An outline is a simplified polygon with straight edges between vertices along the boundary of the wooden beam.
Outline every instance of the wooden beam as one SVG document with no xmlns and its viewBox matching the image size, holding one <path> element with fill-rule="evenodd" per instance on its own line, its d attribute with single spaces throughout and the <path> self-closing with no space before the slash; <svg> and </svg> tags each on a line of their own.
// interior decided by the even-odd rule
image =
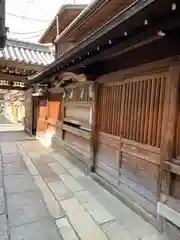
<svg viewBox="0 0 180 240">
<path fill-rule="evenodd" d="M 168 220 L 174 224 L 175 226 L 180 227 L 180 213 L 169 207 L 167 205 L 160 202 L 158 202 L 157 207 L 157 213 L 161 215 L 164 218 Z"/>
<path fill-rule="evenodd" d="M 0 84 L 0 89 L 7 90 L 16 90 L 25 91 L 28 89 L 26 87 L 22 87 L 24 88 L 20 87 L 6 86 L 1 86 Z"/>
<path fill-rule="evenodd" d="M 168 161 L 165 161 L 165 165 L 164 166 L 166 167 L 164 167 L 166 171 L 168 171 L 174 173 L 175 173 L 175 174 L 180 176 L 180 165 L 177 165 Z"/>
<path fill-rule="evenodd" d="M 26 77 L 17 75 L 13 75 L 2 73 L 0 73 L 0 80 L 15 81 L 19 82 L 23 82 L 26 83 L 28 81 Z"/>
</svg>

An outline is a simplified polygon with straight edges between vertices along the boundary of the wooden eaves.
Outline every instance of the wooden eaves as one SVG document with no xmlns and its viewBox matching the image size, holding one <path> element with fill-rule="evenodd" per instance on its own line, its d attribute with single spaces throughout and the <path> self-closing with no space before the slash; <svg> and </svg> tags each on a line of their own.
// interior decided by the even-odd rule
<svg viewBox="0 0 180 240">
<path fill-rule="evenodd" d="M 59 31 L 61 32 L 70 24 L 73 19 L 77 17 L 80 13 L 87 5 L 81 4 L 66 4 L 61 7 L 56 15 L 56 16 L 52 21 L 40 39 L 39 42 L 43 44 L 53 42 L 57 35 L 57 17 L 58 19 L 59 27 Z"/>
<path fill-rule="evenodd" d="M 51 64 L 44 70 L 38 74 L 28 78 L 33 83 L 41 81 L 46 78 L 46 79 L 51 75 L 64 71 L 79 70 L 81 73 L 86 71 L 88 65 L 92 64 L 95 61 L 101 61 L 110 56 L 113 56 L 112 52 L 115 47 L 114 54 L 121 54 L 125 49 L 135 44 L 139 47 L 144 44 L 161 39 L 165 35 L 163 31 L 170 32 L 172 27 L 179 26 L 178 13 L 179 9 L 172 14 L 172 5 L 175 1 L 171 0 L 167 2 L 163 0 L 141 0 L 135 2 L 112 19 L 99 29 L 78 44 L 72 49 L 65 53 L 59 56 L 59 58 Z M 145 24 L 145 20 L 148 20 L 148 25 Z M 118 49 L 119 52 L 117 53 L 117 46 L 121 46 Z"/>
</svg>

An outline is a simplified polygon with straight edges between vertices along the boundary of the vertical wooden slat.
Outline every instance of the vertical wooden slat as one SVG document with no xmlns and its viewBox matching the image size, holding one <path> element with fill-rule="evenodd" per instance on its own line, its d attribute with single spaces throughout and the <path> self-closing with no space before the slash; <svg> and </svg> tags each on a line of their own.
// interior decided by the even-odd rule
<svg viewBox="0 0 180 240">
<path fill-rule="evenodd" d="M 123 137 L 126 138 L 127 136 L 127 122 L 128 108 L 128 95 L 129 97 L 128 92 L 128 87 L 127 83 L 124 84 L 125 92 L 125 105 L 124 118 L 123 133 Z"/>
<path fill-rule="evenodd" d="M 116 87 L 116 110 L 115 114 L 116 122 L 116 133 L 118 137 L 119 135 L 119 120 L 118 113 L 122 112 L 121 111 L 120 107 L 121 99 L 121 85 L 117 86 Z"/>
<path fill-rule="evenodd" d="M 104 132 L 105 130 L 105 126 L 104 128 L 105 124 L 105 120 L 103 112 L 104 113 L 105 98 L 105 89 L 103 84 L 101 84 L 100 89 L 101 89 L 100 92 L 101 96 L 100 94 L 101 99 L 100 97 L 101 101 L 100 102 L 101 106 L 100 104 L 100 109 L 101 117 L 100 115 L 101 122 L 100 131 Z"/>
<path fill-rule="evenodd" d="M 143 89 L 143 82 L 141 82 L 143 81 L 139 82 L 138 92 L 137 94 L 139 95 L 138 102 L 138 112 L 137 110 L 138 114 L 137 119 L 136 136 L 136 141 L 138 141 L 139 143 L 140 139 L 140 129 L 142 128 L 141 121 L 142 105 Z"/>
<path fill-rule="evenodd" d="M 148 84 L 148 80 L 144 80 L 146 81 L 143 81 L 143 88 L 142 92 L 143 90 L 142 102 L 142 106 L 141 121 L 140 136 L 140 142 L 143 143 L 144 136 L 145 126 L 145 118 L 146 110 L 145 112 L 146 106 L 147 103 L 146 102 L 147 92 L 148 88 L 147 89 Z"/>
<path fill-rule="evenodd" d="M 117 97 L 116 102 L 117 100 L 118 107 L 116 115 L 117 119 L 117 123 L 116 130 L 117 128 L 116 132 L 117 130 L 117 134 L 119 137 L 120 131 L 119 127 L 121 123 L 121 100 L 122 96 L 121 85 L 120 85 L 115 87 L 117 87 Z"/>
<path fill-rule="evenodd" d="M 161 140 L 162 126 L 163 109 L 164 105 L 164 99 L 165 89 L 166 81 L 166 77 L 162 77 L 164 78 L 161 78 L 160 85 L 160 89 L 159 104 L 159 111 L 158 115 L 157 128 L 156 146 L 159 147 L 160 147 Z"/>
<path fill-rule="evenodd" d="M 109 133 L 109 88 L 110 87 L 106 86 L 106 97 L 105 95 L 106 99 L 106 115 L 107 119 L 106 120 L 106 132 Z"/>
<path fill-rule="evenodd" d="M 134 140 L 133 139 L 133 135 L 135 123 L 134 119 L 135 111 L 135 96 L 136 98 L 135 93 L 135 84 L 136 83 L 132 82 L 132 96 L 131 111 L 131 122 L 130 126 L 131 128 L 130 135 L 130 139 Z"/>
<path fill-rule="evenodd" d="M 159 110 L 160 94 L 160 83 L 161 79 L 157 78 L 155 80 L 155 90 L 154 88 L 155 94 L 154 110 L 153 122 L 152 137 L 152 146 L 156 146 L 157 132 L 157 126 L 158 118 Z"/>
<path fill-rule="evenodd" d="M 112 134 L 115 135 L 117 134 L 116 126 L 117 120 L 115 114 L 117 111 L 117 97 L 116 92 L 117 86 L 112 86 L 112 92 L 113 96 L 111 97 L 113 97 L 112 108 L 113 111 L 112 116 L 112 124 L 113 122 L 112 130 Z"/>
<path fill-rule="evenodd" d="M 123 102 L 122 97 L 123 99 L 122 92 L 122 85 L 119 85 L 117 89 L 118 89 L 118 92 L 117 99 L 118 97 L 117 102 L 117 115 L 118 119 L 116 129 L 117 127 L 116 133 L 117 131 L 117 136 L 120 136 L 121 135 L 122 123 L 122 117 L 123 119 L 122 112 L 122 100 Z"/>
<path fill-rule="evenodd" d="M 107 101 L 107 89 L 105 85 L 103 85 L 104 91 L 104 112 L 106 108 L 106 112 L 107 110 L 107 103 L 106 105 Z M 108 112 L 106 118 L 104 115 L 104 132 L 107 132 L 107 124 Z"/>
<path fill-rule="evenodd" d="M 113 90 L 113 86 L 110 86 L 109 89 L 110 94 L 109 103 L 109 123 L 111 122 L 111 124 L 109 124 L 109 125 L 110 129 L 109 127 L 109 133 L 112 134 L 112 130 L 114 125 L 114 122 L 112 120 L 114 107 L 113 100 L 113 95 L 114 97 Z"/>
<path fill-rule="evenodd" d="M 107 97 L 106 101 L 107 105 L 107 133 L 110 133 L 110 126 L 111 128 L 110 123 L 110 100 L 111 102 L 110 95 L 110 88 L 111 87 L 107 86 Z"/>
<path fill-rule="evenodd" d="M 150 106 L 151 92 L 152 80 L 148 79 L 150 80 L 146 80 L 148 81 L 147 92 L 146 103 L 145 118 L 145 127 L 144 132 L 143 143 L 146 144 L 148 143 L 148 136 L 149 122 Z"/>
<path fill-rule="evenodd" d="M 136 81 L 134 84 L 134 92 L 135 96 L 134 103 L 134 122 L 132 132 L 133 136 L 132 139 L 135 140 L 136 140 L 136 135 L 137 123 L 137 119 L 138 105 L 138 95 L 139 97 L 138 93 L 139 89 L 138 88 L 138 84 Z"/>
<path fill-rule="evenodd" d="M 131 109 L 132 111 L 132 83 L 130 83 L 132 82 L 128 83 L 128 87 L 129 95 L 128 99 L 129 97 L 128 102 L 128 112 L 127 127 L 127 138 L 130 139 L 130 135 L 132 130 L 131 127 L 132 112 Z"/>
<path fill-rule="evenodd" d="M 150 108 L 149 122 L 148 135 L 148 142 L 147 142 L 150 146 L 152 142 L 152 131 L 153 123 L 154 109 L 154 105 L 155 93 L 154 89 L 155 91 L 155 80 L 153 77 L 152 82 L 151 93 Z"/>
</svg>

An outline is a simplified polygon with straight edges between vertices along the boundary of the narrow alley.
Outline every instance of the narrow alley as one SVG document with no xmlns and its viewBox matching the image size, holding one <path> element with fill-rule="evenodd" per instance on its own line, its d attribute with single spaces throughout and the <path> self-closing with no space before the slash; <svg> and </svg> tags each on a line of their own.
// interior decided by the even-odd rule
<svg viewBox="0 0 180 240">
<path fill-rule="evenodd" d="M 55 146 L 48 148 L 44 148 L 38 140 L 29 137 L 18 125 L 9 123 L 1 114 L 0 138 L 1 144 L 0 184 L 0 240 L 30 240 L 34 239 L 43 240 L 47 240 L 51 239 L 56 240 L 79 240 L 93 240 L 91 239 L 104 240 L 108 239 L 113 240 L 140 240 L 166 240 L 165 236 L 161 236 L 155 229 L 116 198 L 99 185 L 83 172 L 83 167 L 80 162 L 73 160 L 76 165 L 72 164 L 72 156 L 66 151 Z M 7 129 L 8 125 L 9 131 Z"/>
</svg>

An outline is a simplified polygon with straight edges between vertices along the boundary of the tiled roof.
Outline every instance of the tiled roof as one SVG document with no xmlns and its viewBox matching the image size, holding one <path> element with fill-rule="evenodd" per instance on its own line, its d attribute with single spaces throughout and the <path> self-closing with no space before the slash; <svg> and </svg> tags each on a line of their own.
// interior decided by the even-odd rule
<svg viewBox="0 0 180 240">
<path fill-rule="evenodd" d="M 15 62 L 19 62 L 28 64 L 39 65 L 47 65 L 54 61 L 54 57 L 48 46 L 40 45 L 42 44 L 37 44 L 26 42 L 15 40 L 9 39 L 6 41 L 6 45 L 4 49 L 2 50 L 0 50 L 0 60 L 2 59 L 9 60 Z"/>
</svg>

